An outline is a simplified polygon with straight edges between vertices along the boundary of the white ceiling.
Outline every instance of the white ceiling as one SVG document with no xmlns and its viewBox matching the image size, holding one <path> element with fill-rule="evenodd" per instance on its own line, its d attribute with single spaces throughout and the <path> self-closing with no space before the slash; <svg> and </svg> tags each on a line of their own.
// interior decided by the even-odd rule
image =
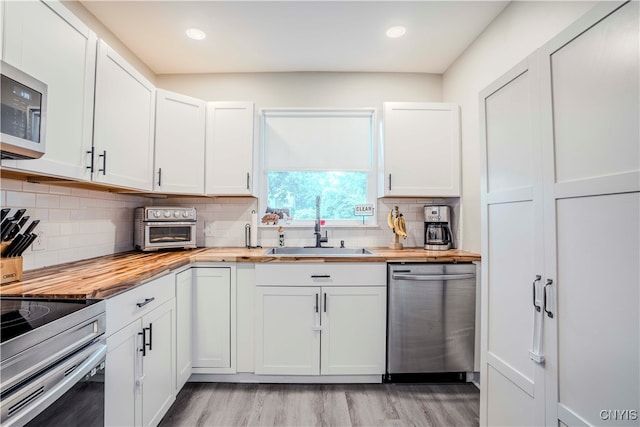
<svg viewBox="0 0 640 427">
<path fill-rule="evenodd" d="M 302 0 L 280 1 L 109 1 L 85 0 L 81 3 L 157 74 L 190 73 L 322 71 L 353 72 L 402 72 L 443 73 L 464 50 L 501 11 L 509 1 L 306 1 Z M 384 31 L 392 25 L 404 25 L 408 33 L 397 39 L 388 39 Z M 197 27 L 208 33 L 204 41 L 192 41 L 184 35 L 188 27 Z"/>
</svg>

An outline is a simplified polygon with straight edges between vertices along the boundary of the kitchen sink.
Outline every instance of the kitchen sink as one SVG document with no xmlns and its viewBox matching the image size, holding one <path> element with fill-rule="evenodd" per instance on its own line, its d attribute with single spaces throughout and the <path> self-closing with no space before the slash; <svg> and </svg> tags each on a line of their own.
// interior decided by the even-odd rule
<svg viewBox="0 0 640 427">
<path fill-rule="evenodd" d="M 323 256 L 328 257 L 349 256 L 362 255 L 360 256 L 375 255 L 375 252 L 365 248 L 345 248 L 323 247 L 279 247 L 268 249 L 265 253 L 265 255 L 278 256 Z"/>
</svg>

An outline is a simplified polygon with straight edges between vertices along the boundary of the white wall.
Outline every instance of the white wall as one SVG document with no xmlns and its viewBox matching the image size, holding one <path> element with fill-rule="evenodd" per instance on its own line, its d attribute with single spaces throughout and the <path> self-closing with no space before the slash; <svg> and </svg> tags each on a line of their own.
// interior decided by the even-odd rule
<svg viewBox="0 0 640 427">
<path fill-rule="evenodd" d="M 561 2 L 542 2 L 516 1 L 509 4 L 484 32 L 467 49 L 443 75 L 443 99 L 447 102 L 458 103 L 461 107 L 463 189 L 462 226 L 464 234 L 463 249 L 479 252 L 481 247 L 480 224 L 480 175 L 481 163 L 479 143 L 479 92 L 511 68 L 549 40 L 593 7 L 596 3 L 591 1 Z"/>
<path fill-rule="evenodd" d="M 417 101 L 438 102 L 442 100 L 442 75 L 413 73 L 337 73 L 293 72 L 291 73 L 255 73 L 164 75 L 157 76 L 156 82 L 158 87 L 209 101 L 254 101 L 257 109 L 294 107 L 299 108 L 329 108 L 372 107 L 381 109 L 384 101 Z"/>
</svg>

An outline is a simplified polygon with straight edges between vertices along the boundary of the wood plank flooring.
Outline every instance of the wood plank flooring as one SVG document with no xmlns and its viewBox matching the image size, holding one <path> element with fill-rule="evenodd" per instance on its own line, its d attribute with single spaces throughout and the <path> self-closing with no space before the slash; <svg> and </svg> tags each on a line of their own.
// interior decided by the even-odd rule
<svg viewBox="0 0 640 427">
<path fill-rule="evenodd" d="M 200 383 L 187 383 L 162 421 L 159 427 L 240 426 L 385 426 L 391 427 L 420 426 L 479 426 L 479 391 L 473 384 L 349 384 L 327 385 Z"/>
</svg>

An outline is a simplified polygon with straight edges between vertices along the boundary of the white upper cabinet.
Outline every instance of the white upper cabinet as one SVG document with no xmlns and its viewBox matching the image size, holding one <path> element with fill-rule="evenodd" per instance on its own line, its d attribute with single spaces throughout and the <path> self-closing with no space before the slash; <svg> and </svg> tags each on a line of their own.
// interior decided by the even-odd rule
<svg viewBox="0 0 640 427">
<path fill-rule="evenodd" d="M 95 93 L 94 151 L 93 174 L 94 181 L 115 186 L 146 191 L 152 191 L 153 138 L 155 107 L 155 87 L 101 39 L 98 46 Z"/>
<path fill-rule="evenodd" d="M 4 9 L 3 26 L 2 57 L 4 61 L 42 81 L 48 85 L 48 93 L 46 141 L 46 154 L 39 159 L 23 160 L 2 160 L 3 167 L 80 180 L 90 180 L 90 158 L 93 118 L 94 83 L 96 52 L 96 35 L 74 15 L 58 2 L 22 1 L 1 2 Z"/>
<path fill-rule="evenodd" d="M 211 195 L 239 195 L 250 196 L 254 195 L 253 175 L 254 131 L 254 104 L 250 102 L 209 102 L 207 106 L 206 169 L 206 194 Z"/>
<path fill-rule="evenodd" d="M 457 104 L 441 103 L 422 103 L 386 102 L 384 107 L 381 169 L 384 175 L 380 181 L 380 196 L 437 196 L 441 197 L 460 196 L 460 147 L 459 108 Z"/>
<path fill-rule="evenodd" d="M 204 101 L 164 90 L 158 89 L 156 95 L 155 148 L 154 187 L 155 192 L 182 194 L 191 194 L 200 195 L 204 194 L 204 169 L 206 106 Z"/>
</svg>

